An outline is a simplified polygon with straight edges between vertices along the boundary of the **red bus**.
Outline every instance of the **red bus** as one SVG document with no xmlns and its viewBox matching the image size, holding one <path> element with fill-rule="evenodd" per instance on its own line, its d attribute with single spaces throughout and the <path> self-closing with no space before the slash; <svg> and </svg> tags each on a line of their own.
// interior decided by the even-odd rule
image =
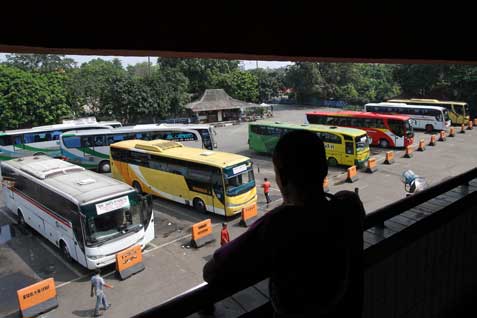
<svg viewBox="0 0 477 318">
<path fill-rule="evenodd" d="M 410 117 L 405 115 L 391 115 L 368 112 L 348 111 L 334 112 L 320 111 L 306 113 L 307 119 L 310 124 L 317 124 L 350 127 L 365 130 L 368 134 L 372 141 L 371 145 L 379 146 L 384 148 L 391 147 L 405 147 L 413 144 L 413 139 L 414 135 Z"/>
</svg>

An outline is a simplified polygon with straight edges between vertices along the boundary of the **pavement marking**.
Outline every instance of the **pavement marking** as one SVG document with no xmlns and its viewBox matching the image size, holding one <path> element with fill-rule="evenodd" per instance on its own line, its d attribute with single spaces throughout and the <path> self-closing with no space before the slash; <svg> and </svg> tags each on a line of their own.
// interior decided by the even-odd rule
<svg viewBox="0 0 477 318">
<path fill-rule="evenodd" d="M 155 243 L 149 242 L 148 245 L 150 245 L 154 248 L 158 247 L 156 246 L 158 245 L 153 244 Z"/>
<path fill-rule="evenodd" d="M 80 277 L 84 275 L 79 272 L 71 265 L 65 260 L 60 256 L 56 254 L 56 252 L 49 246 L 45 243 L 40 240 L 39 241 L 40 245 L 41 245 L 51 253 L 64 265 L 77 276 Z"/>
</svg>

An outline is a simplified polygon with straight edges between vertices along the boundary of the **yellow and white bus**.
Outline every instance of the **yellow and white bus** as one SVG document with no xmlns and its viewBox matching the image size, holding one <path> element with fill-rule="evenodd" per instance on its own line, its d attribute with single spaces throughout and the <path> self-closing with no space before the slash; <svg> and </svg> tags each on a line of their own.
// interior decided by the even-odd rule
<svg viewBox="0 0 477 318">
<path fill-rule="evenodd" d="M 161 140 L 146 141 L 142 140 L 127 140 L 110 145 L 110 157 L 112 176 L 133 186 L 140 193 L 145 192 L 160 197 L 191 206 L 200 211 L 207 211 L 226 216 L 230 216 L 241 212 L 243 208 L 256 206 L 257 196 L 252 163 L 248 157 L 235 154 L 187 147 L 177 142 Z"/>
<path fill-rule="evenodd" d="M 453 125 L 457 125 L 463 124 L 467 125 L 470 117 L 470 112 L 468 104 L 464 102 L 448 101 L 444 101 L 433 99 L 392 99 L 387 101 L 393 103 L 404 103 L 410 105 L 426 105 L 443 107 L 447 109 L 450 120 Z"/>
</svg>

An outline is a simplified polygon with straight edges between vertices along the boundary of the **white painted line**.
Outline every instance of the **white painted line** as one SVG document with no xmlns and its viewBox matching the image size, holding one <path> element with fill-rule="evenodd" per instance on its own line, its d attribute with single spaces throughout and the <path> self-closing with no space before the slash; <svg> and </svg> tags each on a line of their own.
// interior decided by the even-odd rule
<svg viewBox="0 0 477 318">
<path fill-rule="evenodd" d="M 80 273 L 71 265 L 60 256 L 49 246 L 40 240 L 39 239 L 39 243 L 52 254 L 64 265 L 77 276 L 80 277 L 84 275 Z"/>
<path fill-rule="evenodd" d="M 155 248 L 158 246 L 156 245 L 151 242 L 149 242 L 148 245 L 150 245 L 154 248 Z"/>
<path fill-rule="evenodd" d="M 146 250 L 144 253 L 143 251 L 143 255 L 145 255 L 151 252 L 156 250 L 157 249 L 167 246 L 178 241 L 193 236 L 190 234 L 186 234 L 188 235 L 185 235 L 169 242 L 165 243 L 155 247 L 152 249 Z"/>
<path fill-rule="evenodd" d="M 58 285 L 56 285 L 56 287 L 57 289 L 65 286 L 84 278 L 85 277 L 89 276 L 89 274 L 85 274 L 81 276 L 72 280 L 62 283 Z"/>
</svg>

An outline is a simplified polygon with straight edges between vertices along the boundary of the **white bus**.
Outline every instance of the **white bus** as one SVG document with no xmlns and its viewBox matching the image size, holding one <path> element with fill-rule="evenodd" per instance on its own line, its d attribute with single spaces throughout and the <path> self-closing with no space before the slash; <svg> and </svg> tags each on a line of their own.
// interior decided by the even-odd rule
<svg viewBox="0 0 477 318">
<path fill-rule="evenodd" d="M 115 254 L 134 245 L 141 245 L 142 248 L 154 238 L 154 229 L 151 197 L 140 196 L 135 189 L 124 183 L 61 160 L 45 156 L 30 156 L 1 162 L 3 200 L 7 208 L 15 214 L 20 225 L 30 226 L 60 249 L 67 260 L 73 259 L 83 266 L 89 269 L 99 268 L 115 262 Z"/>
<path fill-rule="evenodd" d="M 0 161 L 27 156 L 43 154 L 53 157 L 61 157 L 59 138 L 64 131 L 75 130 L 100 129 L 116 127 L 122 124 L 114 121 L 102 122 L 67 121 L 67 123 L 52 125 L 35 127 L 27 129 L 12 130 L 0 132 Z"/>
<path fill-rule="evenodd" d="M 145 125 L 128 126 L 112 129 L 88 130 L 67 132 L 61 135 L 60 140 L 61 153 L 63 159 L 79 165 L 89 169 L 93 169 L 99 172 L 110 172 L 110 166 L 109 157 L 111 144 L 119 141 L 135 139 L 144 140 L 152 140 L 161 139 L 173 141 L 179 141 L 188 146 L 203 148 L 211 150 L 214 145 L 213 139 L 209 138 L 212 134 L 212 130 L 210 126 L 206 125 L 180 125 L 151 124 Z"/>
<path fill-rule="evenodd" d="M 409 105 L 402 103 L 392 103 L 383 102 L 379 103 L 369 103 L 364 106 L 364 111 L 377 113 L 398 114 L 408 115 L 411 119 L 412 127 L 418 129 L 424 129 L 428 132 L 432 132 L 434 130 L 445 130 L 452 125 L 448 115 L 448 111 L 446 108 L 437 106 L 417 105 Z"/>
</svg>

